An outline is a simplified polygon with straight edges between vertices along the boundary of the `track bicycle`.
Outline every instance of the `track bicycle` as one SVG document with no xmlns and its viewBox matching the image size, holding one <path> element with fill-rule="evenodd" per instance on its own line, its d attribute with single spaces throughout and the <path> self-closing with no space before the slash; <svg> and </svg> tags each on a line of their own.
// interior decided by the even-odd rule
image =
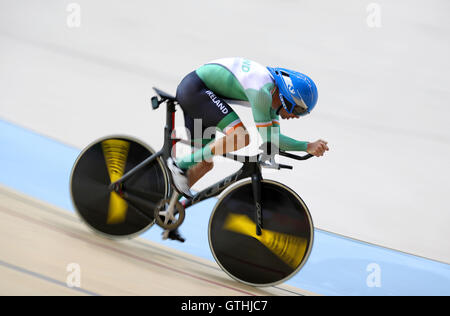
<svg viewBox="0 0 450 316">
<path fill-rule="evenodd" d="M 178 142 L 192 145 L 185 140 L 172 137 L 175 124 L 176 98 L 154 87 L 156 94 L 151 100 L 153 110 L 158 109 L 162 104 L 166 104 L 166 121 L 164 129 L 164 144 L 160 150 L 156 151 L 136 138 L 122 135 L 107 136 L 95 141 L 82 150 L 74 164 L 71 175 L 70 186 L 72 202 L 80 218 L 95 232 L 105 237 L 116 239 L 135 237 L 156 224 L 163 228 L 165 236 L 183 223 L 187 209 L 206 199 L 220 196 L 210 216 L 208 230 L 209 246 L 218 265 L 231 277 L 240 282 L 254 286 L 267 286 L 282 283 L 297 273 L 305 264 L 313 247 L 314 233 L 313 221 L 307 206 L 297 193 L 283 184 L 262 177 L 261 168 L 292 169 L 292 166 L 280 164 L 275 161 L 275 154 L 297 160 L 308 160 L 312 155 L 299 156 L 279 150 L 274 153 L 270 153 L 270 146 L 263 147 L 264 151 L 254 156 L 242 156 L 230 153 L 224 154 L 226 158 L 242 162 L 242 167 L 233 174 L 180 202 L 180 195 L 173 184 L 165 162 L 171 155 L 171 148 Z"/>
</svg>

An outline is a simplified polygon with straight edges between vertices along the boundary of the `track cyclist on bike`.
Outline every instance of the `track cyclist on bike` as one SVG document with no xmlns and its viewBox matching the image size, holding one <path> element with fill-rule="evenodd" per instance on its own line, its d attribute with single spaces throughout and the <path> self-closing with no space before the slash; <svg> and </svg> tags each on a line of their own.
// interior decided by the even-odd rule
<svg viewBox="0 0 450 316">
<path fill-rule="evenodd" d="M 255 123 L 264 143 L 270 142 L 273 147 L 288 151 L 304 151 L 318 157 L 323 155 L 329 149 L 325 140 L 318 140 L 314 142 L 299 141 L 281 134 L 279 116 L 283 119 L 299 118 L 310 113 L 314 108 L 317 102 L 318 94 L 315 83 L 307 76 L 301 73 L 287 69 L 266 67 L 244 58 L 224 58 L 207 63 L 184 77 L 177 89 L 176 98 L 184 113 L 185 125 L 191 136 L 193 144 L 201 144 L 202 148 L 175 160 L 170 157 L 166 163 L 173 176 L 174 184 L 180 193 L 188 197 L 192 196 L 190 189 L 197 181 L 213 168 L 212 157 L 241 149 L 249 144 L 250 140 L 248 132 L 237 114 L 224 99 L 243 101 L 249 101 Z M 210 129 L 222 131 L 226 136 L 216 139 Z M 172 231 L 169 236 L 172 239 L 184 241 L 177 231 Z M 196 139 L 198 133 L 197 128 L 201 128 L 201 137 Z"/>
</svg>

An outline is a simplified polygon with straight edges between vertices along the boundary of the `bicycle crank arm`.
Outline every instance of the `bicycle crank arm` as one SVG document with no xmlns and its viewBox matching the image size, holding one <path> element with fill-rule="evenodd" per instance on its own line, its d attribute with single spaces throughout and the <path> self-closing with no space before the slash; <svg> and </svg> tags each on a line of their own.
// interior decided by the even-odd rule
<svg viewBox="0 0 450 316">
<path fill-rule="evenodd" d="M 154 217 L 157 224 L 159 226 L 166 230 L 174 230 L 180 226 L 183 222 L 185 217 L 185 210 L 183 206 L 178 201 L 178 197 L 179 193 L 175 191 L 170 199 L 162 200 L 160 201 L 154 211 Z"/>
</svg>

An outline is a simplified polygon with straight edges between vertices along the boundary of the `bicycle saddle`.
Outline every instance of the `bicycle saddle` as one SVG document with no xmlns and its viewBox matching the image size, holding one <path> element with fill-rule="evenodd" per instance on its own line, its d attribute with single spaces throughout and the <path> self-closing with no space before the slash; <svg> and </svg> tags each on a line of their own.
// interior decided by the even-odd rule
<svg viewBox="0 0 450 316">
<path fill-rule="evenodd" d="M 155 87 L 153 87 L 153 89 L 161 98 L 166 99 L 173 101 L 176 101 L 176 98 L 173 96 Z"/>
</svg>

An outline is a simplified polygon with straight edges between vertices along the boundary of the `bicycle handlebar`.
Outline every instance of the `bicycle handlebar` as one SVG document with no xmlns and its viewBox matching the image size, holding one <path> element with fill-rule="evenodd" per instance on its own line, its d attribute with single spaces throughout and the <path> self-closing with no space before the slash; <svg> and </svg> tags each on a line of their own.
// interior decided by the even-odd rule
<svg viewBox="0 0 450 316">
<path fill-rule="evenodd" d="M 311 158 L 315 156 L 311 154 L 307 154 L 303 156 L 300 156 L 285 152 L 285 151 L 280 150 L 278 154 L 285 157 L 291 158 L 297 160 L 306 160 Z"/>
<path fill-rule="evenodd" d="M 230 153 L 225 153 L 221 155 L 226 158 L 242 162 L 246 162 L 257 161 L 257 157 L 261 157 L 260 156 L 265 153 L 261 153 L 255 156 L 243 156 Z M 279 151 L 274 153 L 289 158 L 297 160 L 306 160 L 315 157 L 311 154 L 308 154 L 301 156 L 286 152 L 282 150 L 277 150 Z M 186 145 L 191 146 L 198 149 L 202 148 L 202 146 L 198 144 L 193 144 L 183 139 L 177 138 L 173 138 L 177 143 L 179 142 Z M 293 169 L 293 167 L 288 165 L 281 164 L 277 164 L 278 169 Z"/>
<path fill-rule="evenodd" d="M 306 160 L 312 157 L 314 156 L 310 154 L 308 154 L 303 156 L 299 156 L 285 152 L 286 151 L 279 151 L 278 154 L 282 156 L 283 156 L 297 160 Z M 273 167 L 279 170 L 282 169 L 288 169 L 292 170 L 294 166 L 277 163 L 276 164 L 273 160 Z"/>
<path fill-rule="evenodd" d="M 276 151 L 273 151 L 273 147 L 270 154 L 265 151 L 262 153 L 258 155 L 258 157 L 260 161 L 261 166 L 268 168 L 277 169 L 277 170 L 284 169 L 293 169 L 293 166 L 277 163 L 274 158 L 275 154 L 297 160 L 306 160 L 314 156 L 310 154 L 308 154 L 303 156 L 299 156 L 294 154 L 288 153 L 282 150 L 278 150 L 275 146 Z"/>
</svg>

